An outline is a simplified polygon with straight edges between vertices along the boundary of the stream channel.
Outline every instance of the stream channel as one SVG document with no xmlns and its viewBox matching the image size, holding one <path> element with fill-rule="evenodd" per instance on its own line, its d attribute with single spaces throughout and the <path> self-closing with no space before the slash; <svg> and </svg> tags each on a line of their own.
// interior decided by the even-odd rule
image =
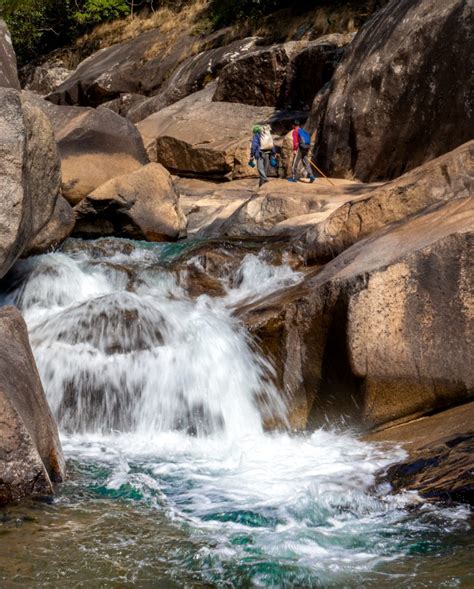
<svg viewBox="0 0 474 589">
<path fill-rule="evenodd" d="M 9 276 L 0 304 L 16 304 L 23 312 L 49 404 L 57 420 L 68 465 L 68 478 L 52 502 L 34 502 L 13 507 L 0 514 L 0 587 L 12 587 L 297 588 L 342 587 L 474 587 L 469 511 L 466 507 L 423 502 L 415 493 L 392 494 L 389 486 L 378 482 L 377 473 L 405 456 L 403 449 L 364 443 L 349 431 L 320 430 L 304 435 L 286 431 L 266 432 L 263 425 L 268 418 L 285 424 L 286 404 L 272 383 L 272 368 L 261 356 L 233 315 L 234 308 L 301 280 L 301 275 L 286 265 L 272 266 L 262 251 L 244 256 L 238 270 L 221 273 L 222 296 L 191 296 L 186 288 L 186 264 L 176 271 L 172 263 L 187 245 L 135 243 L 129 247 L 95 248 L 73 240 L 66 250 L 18 262 Z"/>
</svg>

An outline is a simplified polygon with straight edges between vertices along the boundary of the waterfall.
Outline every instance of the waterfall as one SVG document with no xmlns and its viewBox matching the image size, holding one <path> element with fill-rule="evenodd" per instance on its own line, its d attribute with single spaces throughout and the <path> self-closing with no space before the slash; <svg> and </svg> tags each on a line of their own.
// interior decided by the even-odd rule
<svg viewBox="0 0 474 589">
<path fill-rule="evenodd" d="M 86 250 L 70 255 L 59 253 L 45 255 L 22 262 L 16 267 L 17 279 L 23 285 L 9 293 L 9 300 L 21 308 L 29 327 L 31 341 L 48 400 L 62 430 L 71 433 L 85 432 L 105 434 L 112 431 L 146 433 L 181 431 L 198 436 L 217 435 L 236 437 L 261 432 L 265 419 L 270 418 L 285 423 L 285 407 L 272 382 L 272 368 L 252 347 L 245 332 L 231 316 L 232 308 L 240 302 L 298 280 L 298 274 L 287 267 L 272 267 L 253 254 L 246 256 L 239 271 L 238 287 L 226 286 L 226 296 L 215 298 L 203 295 L 193 301 L 178 280 L 186 273 L 186 265 L 177 272 L 167 269 L 159 258 L 150 258 L 150 249 L 135 248 L 133 256 L 104 251 L 98 256 Z"/>
</svg>

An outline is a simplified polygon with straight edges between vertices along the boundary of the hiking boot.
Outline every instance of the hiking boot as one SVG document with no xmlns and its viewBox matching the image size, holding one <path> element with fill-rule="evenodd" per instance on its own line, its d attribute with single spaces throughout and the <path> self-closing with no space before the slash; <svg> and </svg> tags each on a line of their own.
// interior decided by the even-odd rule
<svg viewBox="0 0 474 589">
<path fill-rule="evenodd" d="M 310 176 L 309 179 L 310 183 L 313 183 L 316 179 L 316 177 L 314 176 Z"/>
<path fill-rule="evenodd" d="M 297 179 L 293 178 L 288 178 L 288 182 L 296 183 L 297 181 Z"/>
</svg>

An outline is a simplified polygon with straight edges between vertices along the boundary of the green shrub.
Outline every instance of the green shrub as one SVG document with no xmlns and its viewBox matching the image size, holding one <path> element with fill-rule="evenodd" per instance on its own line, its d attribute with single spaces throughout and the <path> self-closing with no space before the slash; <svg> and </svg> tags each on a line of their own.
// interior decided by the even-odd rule
<svg viewBox="0 0 474 589">
<path fill-rule="evenodd" d="M 101 22 L 114 20 L 130 14 L 130 8 L 125 0 L 86 0 L 81 10 L 74 13 L 75 20 L 81 25 L 85 25 L 96 24 Z"/>
</svg>

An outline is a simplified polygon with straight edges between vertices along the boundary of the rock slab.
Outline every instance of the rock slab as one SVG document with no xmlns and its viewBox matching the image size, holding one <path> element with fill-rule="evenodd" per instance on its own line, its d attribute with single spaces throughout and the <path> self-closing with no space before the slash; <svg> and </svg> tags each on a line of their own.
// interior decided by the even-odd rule
<svg viewBox="0 0 474 589">
<path fill-rule="evenodd" d="M 0 177 L 2 181 L 0 188 L 0 276 L 1 278 L 51 218 L 60 189 L 60 166 L 57 148 L 52 129 L 47 117 L 36 107 L 22 100 L 19 92 L 13 89 L 0 88 Z"/>
<path fill-rule="evenodd" d="M 392 179 L 471 140 L 474 135 L 473 79 L 472 56 L 474 52 L 474 37 L 472 33 L 472 6 L 470 0 L 391 0 L 361 28 L 345 54 L 332 79 L 323 100 L 320 95 L 316 97 L 310 124 L 312 129 L 317 129 L 319 146 L 318 160 L 330 175 L 349 177 L 355 177 L 364 182 Z"/>
<path fill-rule="evenodd" d="M 18 310 L 13 307 L 5 307 L 0 310 L 0 500 L 0 505 L 17 501 L 32 495 L 49 495 L 53 493 L 53 483 L 62 481 L 65 473 L 65 465 L 56 425 L 47 403 L 29 343 L 26 326 Z"/>
</svg>

